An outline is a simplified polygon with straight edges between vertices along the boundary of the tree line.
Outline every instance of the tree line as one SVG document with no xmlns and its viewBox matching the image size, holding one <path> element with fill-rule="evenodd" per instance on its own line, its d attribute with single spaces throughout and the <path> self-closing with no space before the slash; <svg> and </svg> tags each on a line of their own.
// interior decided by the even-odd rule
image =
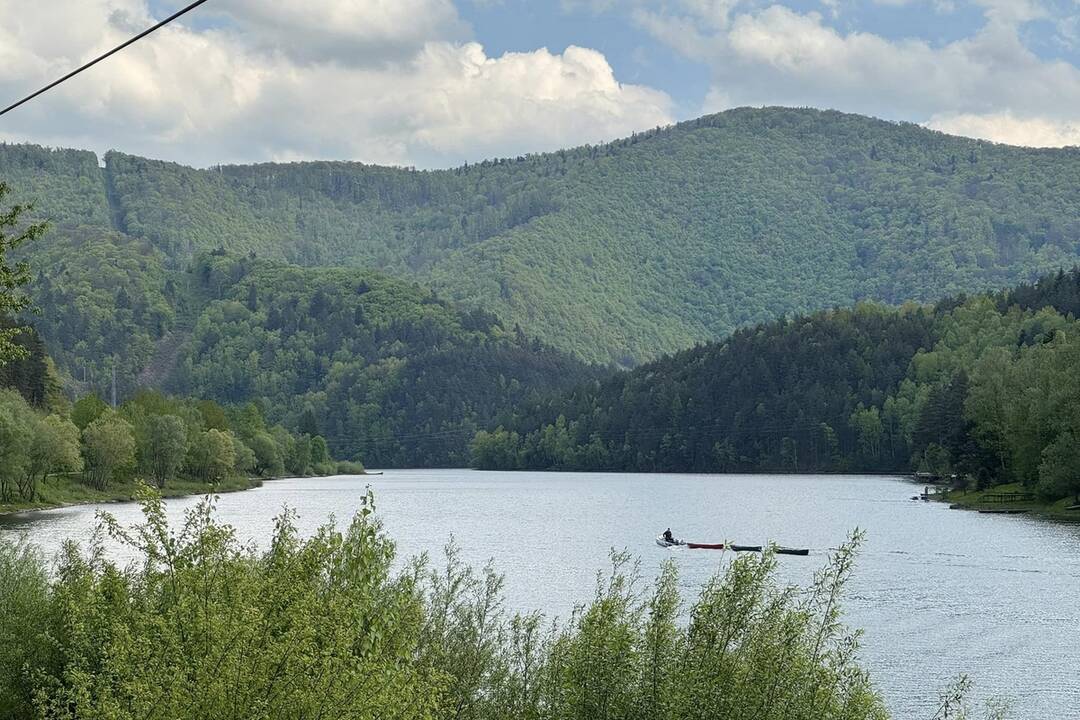
<svg viewBox="0 0 1080 720">
<path fill-rule="evenodd" d="M 933 306 L 906 305 L 899 308 L 868 304 L 777 321 L 739 331 L 725 341 L 705 345 L 581 387 L 556 399 L 519 408 L 506 424 L 479 432 L 472 443 L 474 465 L 481 468 L 720 472 L 748 471 L 927 472 L 956 479 L 957 484 L 981 488 L 1019 482 L 1051 500 L 1080 496 L 1080 325 L 1075 316 L 1080 289 L 1080 269 L 1000 293 L 944 300 Z"/>
<path fill-rule="evenodd" d="M 115 409 L 93 394 L 72 403 L 55 403 L 47 407 L 34 407 L 15 390 L 0 390 L 0 505 L 38 502 L 58 495 L 50 490 L 50 477 L 76 478 L 92 490 L 104 492 L 117 484 L 129 484 L 137 478 L 162 490 L 182 479 L 212 487 L 233 478 L 320 475 L 363 471 L 357 463 L 335 463 L 322 436 L 291 433 L 279 425 L 269 427 L 256 404 L 225 408 L 212 401 L 172 397 L 145 390 Z"/>
</svg>

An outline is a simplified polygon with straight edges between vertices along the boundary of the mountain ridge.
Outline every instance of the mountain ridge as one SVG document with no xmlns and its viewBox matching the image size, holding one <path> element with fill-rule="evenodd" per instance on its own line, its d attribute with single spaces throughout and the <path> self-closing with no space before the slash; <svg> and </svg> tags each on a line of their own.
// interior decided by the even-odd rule
<svg viewBox="0 0 1080 720">
<path fill-rule="evenodd" d="M 1080 151 L 1019 148 L 946 135 L 920 126 L 829 111 L 770 108 L 734 110 L 596 145 L 438 170 L 414 170 L 335 161 L 219 166 L 205 171 L 110 151 L 103 170 L 87 151 L 36 152 L 24 146 L 0 147 L 0 174 L 9 175 L 27 198 L 53 191 L 38 207 L 62 226 L 90 225 L 131 235 L 162 250 L 171 268 L 180 268 L 199 252 L 221 248 L 306 265 L 370 268 L 430 285 L 453 302 L 494 312 L 505 322 L 585 360 L 630 366 L 757 322 L 870 299 L 892 303 L 1009 286 L 1080 260 L 1080 201 L 1072 191 L 1080 182 Z M 94 172 L 106 173 L 110 183 L 87 183 Z"/>
</svg>

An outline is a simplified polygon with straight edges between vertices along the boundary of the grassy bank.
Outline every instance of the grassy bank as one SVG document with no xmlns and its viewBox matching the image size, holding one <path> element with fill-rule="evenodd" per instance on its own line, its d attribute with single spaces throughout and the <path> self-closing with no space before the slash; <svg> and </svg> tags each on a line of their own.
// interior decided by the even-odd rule
<svg viewBox="0 0 1080 720">
<path fill-rule="evenodd" d="M 111 484 L 106 490 L 98 490 L 89 486 L 76 477 L 54 476 L 42 484 L 37 500 L 33 502 L 18 501 L 11 503 L 0 503 L 0 515 L 23 511 L 45 509 L 83 504 L 133 501 L 138 485 L 135 481 Z M 160 493 L 165 497 L 176 497 L 241 491 L 261 486 L 262 478 L 235 477 L 216 484 L 210 484 L 187 480 L 172 480 Z"/>
<path fill-rule="evenodd" d="M 1070 498 L 1052 502 L 1041 501 L 1037 498 L 1027 499 L 1001 499 L 1006 495 L 1027 493 L 1031 489 L 1017 483 L 992 487 L 982 491 L 950 490 L 939 495 L 938 499 L 960 509 L 987 512 L 1021 512 L 1060 521 L 1080 522 L 1080 510 L 1069 510 L 1076 504 L 1074 499 Z"/>
</svg>

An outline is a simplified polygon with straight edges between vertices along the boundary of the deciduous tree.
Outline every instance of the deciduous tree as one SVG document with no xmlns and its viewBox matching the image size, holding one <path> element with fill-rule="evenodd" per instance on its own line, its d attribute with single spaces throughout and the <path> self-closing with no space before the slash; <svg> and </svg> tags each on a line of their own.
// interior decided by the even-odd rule
<svg viewBox="0 0 1080 720">
<path fill-rule="evenodd" d="M 92 422 L 82 431 L 83 447 L 83 454 L 87 479 L 93 487 L 103 490 L 124 471 L 134 467 L 136 456 L 136 445 L 132 426 L 116 413 L 110 410 Z"/>
<path fill-rule="evenodd" d="M 0 208 L 0 318 L 13 316 L 29 305 L 29 299 L 20 289 L 30 281 L 29 265 L 25 261 L 13 262 L 8 255 L 27 242 L 41 237 L 47 231 L 47 223 L 26 223 L 23 216 L 32 210 L 32 205 L 14 204 L 6 209 Z M 25 357 L 26 349 L 12 341 L 19 332 L 17 328 L 0 327 L 0 366 L 10 360 Z M 12 189 L 5 183 L 0 181 L 0 204 L 4 203 Z"/>
</svg>

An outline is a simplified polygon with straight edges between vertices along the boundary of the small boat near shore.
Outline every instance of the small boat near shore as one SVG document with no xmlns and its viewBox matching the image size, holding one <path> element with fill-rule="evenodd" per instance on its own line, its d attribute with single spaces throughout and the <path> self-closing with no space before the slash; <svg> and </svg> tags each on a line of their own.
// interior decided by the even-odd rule
<svg viewBox="0 0 1080 720">
<path fill-rule="evenodd" d="M 670 541 L 665 539 L 663 535 L 656 537 L 656 542 L 660 547 L 673 548 L 701 549 L 716 550 L 724 550 L 727 546 L 723 543 L 699 543 L 691 542 L 675 539 Z"/>
</svg>

